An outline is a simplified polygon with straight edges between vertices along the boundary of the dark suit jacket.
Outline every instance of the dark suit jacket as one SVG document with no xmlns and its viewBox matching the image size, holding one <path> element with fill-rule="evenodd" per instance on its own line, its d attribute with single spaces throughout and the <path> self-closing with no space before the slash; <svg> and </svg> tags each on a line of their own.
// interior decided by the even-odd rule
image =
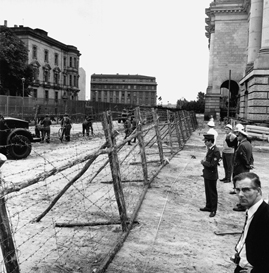
<svg viewBox="0 0 269 273">
<path fill-rule="evenodd" d="M 249 227 L 245 243 L 246 249 L 246 253 L 248 262 L 253 266 L 252 273 L 269 273 L 269 206 L 267 203 L 263 202 L 254 215 Z"/>
<path fill-rule="evenodd" d="M 206 155 L 206 159 L 204 163 L 203 164 L 204 168 L 203 171 L 203 177 L 206 179 L 213 180 L 217 180 L 218 178 L 218 172 L 217 167 L 219 163 L 220 157 L 220 153 L 219 149 L 215 146 L 212 147 L 214 148 L 209 149 Z"/>
</svg>

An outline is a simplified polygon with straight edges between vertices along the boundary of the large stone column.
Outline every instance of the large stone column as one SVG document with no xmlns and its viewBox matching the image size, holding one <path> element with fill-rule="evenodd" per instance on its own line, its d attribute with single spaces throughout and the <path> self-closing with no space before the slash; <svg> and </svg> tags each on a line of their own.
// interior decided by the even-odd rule
<svg viewBox="0 0 269 273">
<path fill-rule="evenodd" d="M 264 52 L 269 53 L 269 2 L 268 0 L 264 0 L 263 7 L 263 13 L 262 30 L 262 35 L 261 48 L 261 52 Z"/>
<path fill-rule="evenodd" d="M 250 13 L 249 24 L 249 29 L 248 50 L 248 58 L 247 62 L 248 66 L 253 64 L 253 63 L 257 56 L 261 47 L 262 24 L 263 8 L 263 1 L 265 0 L 252 0 L 251 3 Z"/>
<path fill-rule="evenodd" d="M 208 81 L 207 94 L 210 93 L 212 93 L 213 79 L 214 63 L 214 55 L 213 57 L 214 49 L 214 37 L 215 35 L 213 31 L 210 35 L 210 43 L 209 60 L 209 64 L 208 77 Z"/>
</svg>

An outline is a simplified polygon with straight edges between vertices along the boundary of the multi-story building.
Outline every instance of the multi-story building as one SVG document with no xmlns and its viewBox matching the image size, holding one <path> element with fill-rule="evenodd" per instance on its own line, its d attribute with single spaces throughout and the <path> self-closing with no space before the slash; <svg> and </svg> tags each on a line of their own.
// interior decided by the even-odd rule
<svg viewBox="0 0 269 273">
<path fill-rule="evenodd" d="M 57 102 L 59 99 L 70 100 L 77 100 L 79 90 L 79 58 L 81 54 L 75 46 L 64 44 L 48 36 L 47 32 L 41 29 L 34 29 L 20 25 L 20 26 L 9 27 L 25 44 L 28 50 L 28 64 L 32 66 L 34 71 L 34 77 L 32 82 L 28 88 L 33 98 L 53 99 Z"/>
<path fill-rule="evenodd" d="M 205 116 L 220 113 L 223 109 L 229 112 L 229 107 L 236 112 L 239 117 L 252 121 L 259 121 L 268 120 L 269 112 L 269 24 L 269 2 L 265 0 L 214 0 L 206 10 L 207 18 L 206 36 L 208 37 L 210 53 L 209 62 L 208 87 L 206 92 L 205 107 Z"/>
<path fill-rule="evenodd" d="M 91 100 L 94 101 L 116 103 L 128 104 L 135 105 L 154 106 L 156 105 L 157 87 L 156 78 L 154 77 L 139 75 L 131 75 L 109 74 L 92 74 L 91 77 Z"/>
</svg>

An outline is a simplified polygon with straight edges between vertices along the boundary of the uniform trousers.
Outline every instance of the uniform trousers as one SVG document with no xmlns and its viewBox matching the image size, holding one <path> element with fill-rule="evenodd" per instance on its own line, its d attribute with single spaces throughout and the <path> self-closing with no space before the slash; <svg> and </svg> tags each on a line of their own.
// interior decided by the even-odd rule
<svg viewBox="0 0 269 273">
<path fill-rule="evenodd" d="M 218 196 L 217 189 L 217 180 L 213 180 L 207 179 L 204 178 L 205 191 L 206 199 L 206 207 L 210 209 L 212 210 L 210 211 L 217 211 Z"/>
<path fill-rule="evenodd" d="M 234 153 L 223 153 L 222 155 L 223 165 L 225 172 L 225 178 L 229 181 L 231 181 L 231 179 L 233 168 L 233 163 Z"/>
</svg>

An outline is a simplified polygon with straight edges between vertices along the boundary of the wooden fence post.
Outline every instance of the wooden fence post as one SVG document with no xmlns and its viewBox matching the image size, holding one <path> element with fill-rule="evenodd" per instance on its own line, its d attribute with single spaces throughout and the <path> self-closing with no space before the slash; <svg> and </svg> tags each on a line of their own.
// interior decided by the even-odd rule
<svg viewBox="0 0 269 273">
<path fill-rule="evenodd" d="M 182 134 L 183 142 L 184 143 L 186 143 L 187 139 L 187 134 L 185 138 L 185 133 L 183 127 L 183 123 L 182 114 L 181 116 L 182 111 L 181 111 L 176 114 L 178 114 L 179 124 L 180 129 Z"/>
<path fill-rule="evenodd" d="M 16 252 L 12 236 L 12 234 L 7 213 L 5 202 L 5 198 L 1 196 L 0 201 L 0 241 L 2 253 L 3 258 L 6 270 L 7 273 L 18 273 L 20 272 L 16 254 Z M 4 164 L 7 159 L 3 154 L 0 154 L 0 169 L 3 164 Z M 1 172 L 0 174 L 0 184 L 1 182 Z"/>
<path fill-rule="evenodd" d="M 115 195 L 120 217 L 122 228 L 124 232 L 127 230 L 127 215 L 125 201 L 123 192 L 121 184 L 121 179 L 120 168 L 116 149 L 112 149 L 112 152 L 108 154 L 109 158 L 110 166 L 112 175 L 114 192 Z M 113 148 L 115 146 L 116 142 L 115 138 L 112 133 L 113 127 L 113 122 L 111 112 L 110 113 L 104 112 L 103 115 L 103 127 L 107 142 L 108 142 L 109 147 Z"/>
<path fill-rule="evenodd" d="M 184 109 L 182 112 L 183 118 L 184 126 L 186 130 L 187 140 L 190 136 L 190 132 L 187 119 L 186 112 Z"/>
<path fill-rule="evenodd" d="M 179 119 L 178 112 L 176 113 L 174 113 L 174 117 L 175 123 L 174 121 L 176 132 L 177 140 L 179 145 L 179 149 L 183 146 L 181 140 L 181 138 L 179 130 Z"/>
<path fill-rule="evenodd" d="M 156 112 L 153 107 L 152 109 L 153 119 L 155 127 L 156 136 L 159 152 L 160 160 L 161 164 L 163 163 L 164 159 L 163 151 L 162 142 L 159 129 L 159 123 Z"/>
<path fill-rule="evenodd" d="M 171 121 L 171 114 L 169 110 L 167 110 L 167 118 L 168 128 L 169 136 L 169 140 L 171 155 L 173 155 L 173 149 L 172 136 Z"/>
<path fill-rule="evenodd" d="M 144 139 L 142 133 L 142 121 L 140 109 L 138 106 L 135 110 L 135 117 L 137 125 L 137 132 L 139 132 L 139 134 L 137 136 L 139 144 L 141 157 L 142 168 L 143 170 L 144 184 L 145 186 L 148 182 L 148 173 L 146 156 Z"/>
</svg>

